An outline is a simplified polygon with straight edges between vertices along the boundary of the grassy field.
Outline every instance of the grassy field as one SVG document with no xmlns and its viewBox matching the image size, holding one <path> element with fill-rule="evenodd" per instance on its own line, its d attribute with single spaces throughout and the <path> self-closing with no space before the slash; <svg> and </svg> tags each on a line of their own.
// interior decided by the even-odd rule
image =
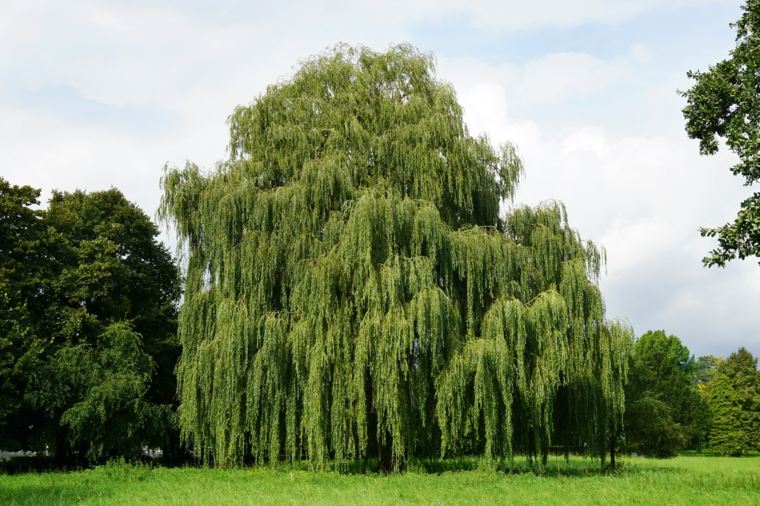
<svg viewBox="0 0 760 506">
<path fill-rule="evenodd" d="M 626 459 L 615 474 L 599 474 L 597 463 L 576 457 L 566 464 L 562 458 L 551 459 L 546 473 L 539 475 L 519 471 L 507 473 L 481 469 L 465 469 L 472 466 L 460 465 L 458 470 L 437 472 L 418 466 L 417 470 L 397 475 L 318 473 L 288 469 L 241 469 L 219 470 L 192 468 L 151 468 L 142 466 L 112 465 L 79 472 L 7 475 L 0 475 L 0 504 L 177 504 L 438 504 L 710 504 L 760 504 L 760 458 L 679 457 L 671 460 Z"/>
</svg>

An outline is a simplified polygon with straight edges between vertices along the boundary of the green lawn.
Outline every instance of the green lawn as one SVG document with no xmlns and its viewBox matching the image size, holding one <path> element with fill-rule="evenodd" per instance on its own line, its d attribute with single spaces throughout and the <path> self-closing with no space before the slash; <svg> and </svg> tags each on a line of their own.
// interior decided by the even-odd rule
<svg viewBox="0 0 760 506">
<path fill-rule="evenodd" d="M 559 504 L 710 504 L 760 504 L 760 457 L 730 458 L 688 456 L 668 460 L 626 459 L 618 472 L 611 474 L 598 474 L 596 463 L 576 457 L 568 465 L 560 458 L 550 460 L 547 472 L 542 475 L 523 472 L 507 473 L 478 469 L 448 471 L 438 474 L 421 470 L 397 475 L 317 473 L 302 470 L 244 469 L 217 470 L 194 468 L 173 469 L 118 465 L 71 473 L 0 475 L 0 504 L 204 504 Z"/>
</svg>

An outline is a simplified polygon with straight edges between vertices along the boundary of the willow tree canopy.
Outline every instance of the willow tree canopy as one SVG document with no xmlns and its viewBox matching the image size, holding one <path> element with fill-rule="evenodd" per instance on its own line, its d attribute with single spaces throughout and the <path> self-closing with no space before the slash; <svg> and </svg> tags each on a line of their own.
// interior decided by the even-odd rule
<svg viewBox="0 0 760 506">
<path fill-rule="evenodd" d="M 161 214 L 174 226 L 187 256 L 186 287 L 179 328 L 183 353 L 178 368 L 181 425 L 184 437 L 205 461 L 219 465 L 306 458 L 318 466 L 328 461 L 372 457 L 397 467 L 407 458 L 467 453 L 502 459 L 516 452 L 544 456 L 551 446 L 585 447 L 603 458 L 606 436 L 621 416 L 630 330 L 624 325 L 606 322 L 597 279 L 603 254 L 569 227 L 563 206 L 554 203 L 500 213 L 500 204 L 512 197 L 523 167 L 510 144 L 495 152 L 486 138 L 469 135 L 452 86 L 435 79 L 433 58 L 405 45 L 381 53 L 343 46 L 303 63 L 290 80 L 271 86 L 249 105 L 236 108 L 230 118 L 230 157 L 207 175 L 193 165 L 166 171 Z"/>
</svg>

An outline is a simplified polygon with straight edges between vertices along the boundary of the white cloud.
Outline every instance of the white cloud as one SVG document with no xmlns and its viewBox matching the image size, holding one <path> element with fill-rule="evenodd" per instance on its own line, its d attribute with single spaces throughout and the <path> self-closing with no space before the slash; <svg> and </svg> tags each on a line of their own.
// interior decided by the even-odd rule
<svg viewBox="0 0 760 506">
<path fill-rule="evenodd" d="M 720 3 L 728 0 L 671 0 L 666 3 L 659 0 L 577 0 L 572 2 L 547 0 L 536 0 L 529 2 L 509 1 L 471 1 L 467 8 L 461 8 L 462 13 L 469 15 L 474 25 L 489 28 L 497 28 L 522 29 L 539 26 L 558 26 L 563 27 L 589 23 L 615 24 L 632 18 L 643 13 L 657 9 L 679 7 L 710 3 Z"/>
<path fill-rule="evenodd" d="M 606 61 L 584 53 L 566 52 L 549 54 L 538 60 L 529 63 L 522 72 L 521 78 L 513 89 L 512 96 L 530 104 L 557 101 L 576 95 L 586 95 L 596 90 L 605 88 L 612 83 L 626 77 L 630 71 L 629 64 L 622 58 Z"/>
<path fill-rule="evenodd" d="M 476 28 L 498 30 L 526 30 L 539 27 L 569 27 L 587 23 L 610 24 L 620 23 L 649 11 L 694 6 L 702 4 L 731 3 L 730 0 L 672 0 L 665 2 L 658 0 L 575 0 L 571 2 L 552 0 L 535 0 L 528 2 L 517 0 L 424 0 L 412 2 L 401 0 L 389 0 L 378 2 L 370 0 L 358 1 L 337 0 L 329 3 L 332 7 L 331 12 L 341 12 L 352 17 L 362 17 L 368 15 L 379 22 L 434 21 L 451 17 L 458 17 L 466 20 Z"/>
<path fill-rule="evenodd" d="M 504 120 L 509 106 L 523 113 L 535 107 L 556 104 L 568 99 L 576 100 L 586 98 L 627 78 L 645 50 L 644 45 L 636 44 L 629 53 L 605 60 L 586 53 L 574 52 L 549 53 L 522 66 L 506 64 L 492 65 L 473 59 L 441 59 L 438 65 L 441 77 L 455 84 L 468 121 L 493 137 L 495 131 L 507 126 Z"/>
</svg>

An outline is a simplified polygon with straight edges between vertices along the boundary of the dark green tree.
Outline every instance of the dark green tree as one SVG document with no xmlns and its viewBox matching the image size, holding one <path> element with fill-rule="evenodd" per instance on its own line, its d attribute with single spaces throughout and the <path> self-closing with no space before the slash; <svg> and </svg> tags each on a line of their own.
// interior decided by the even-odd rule
<svg viewBox="0 0 760 506">
<path fill-rule="evenodd" d="M 22 447 L 36 449 L 49 446 L 62 464 L 73 460 L 95 462 L 117 455 L 132 456 L 145 444 L 172 448 L 173 406 L 176 386 L 173 373 L 179 351 L 176 341 L 176 306 L 179 290 L 178 272 L 165 248 L 156 241 L 157 229 L 145 215 L 116 190 L 91 193 L 54 193 L 47 210 L 31 210 L 36 201 L 27 198 L 15 214 L 32 214 L 36 226 L 17 230 L 3 226 L 3 233 L 28 248 L 22 262 L 3 261 L 7 278 L 18 278 L 31 285 L 25 290 L 17 289 L 12 298 L 17 311 L 5 319 L 4 329 L 23 329 L 0 336 L 13 341 L 13 364 L 8 380 L 18 401 L 7 419 L 7 430 Z"/>
<path fill-rule="evenodd" d="M 626 407 L 626 434 L 628 449 L 639 454 L 661 458 L 673 457 L 678 450 L 686 444 L 683 427 L 673 419 L 673 411 L 669 405 L 658 399 L 650 392 L 646 392 L 641 396 L 632 400 Z"/>
<path fill-rule="evenodd" d="M 271 86 L 249 106 L 237 107 L 230 118 L 230 158 L 206 176 L 194 165 L 166 171 L 162 215 L 174 225 L 187 257 L 185 299 L 179 322 L 182 355 L 178 368 L 181 428 L 186 439 L 204 460 L 220 465 L 237 465 L 249 457 L 258 462 L 306 457 L 317 466 L 329 461 L 375 456 L 385 468 L 399 468 L 408 457 L 472 452 L 500 459 L 518 452 L 545 458 L 553 441 L 576 448 L 586 443 L 595 455 L 604 456 L 624 408 L 623 389 L 632 333 L 626 325 L 606 322 L 597 279 L 603 254 L 569 227 L 563 207 L 558 203 L 500 213 L 500 206 L 513 195 L 522 167 L 512 145 L 495 152 L 487 139 L 469 136 L 452 87 L 435 79 L 432 58 L 404 45 L 382 53 L 344 47 L 305 62 L 290 80 Z"/>
<path fill-rule="evenodd" d="M 22 402 L 22 392 L 14 373 L 17 362 L 34 331 L 32 315 L 44 305 L 43 280 L 47 258 L 40 240 L 44 227 L 41 220 L 41 213 L 34 208 L 39 202 L 39 190 L 26 186 L 15 186 L 0 177 L 0 448 L 18 448 L 20 444 L 8 426 L 11 416 L 19 410 Z"/>
<path fill-rule="evenodd" d="M 106 326 L 119 321 L 127 321 L 142 338 L 143 347 L 156 363 L 148 398 L 159 403 L 170 403 L 177 393 L 174 370 L 179 354 L 176 332 L 177 303 L 179 296 L 179 273 L 167 249 L 157 240 L 158 229 L 144 212 L 124 197 L 120 191 L 113 189 L 99 192 L 54 193 L 44 217 L 45 223 L 56 231 L 59 236 L 57 258 L 62 267 L 54 287 L 57 322 L 50 322 L 46 333 L 52 336 L 61 331 L 65 339 L 81 342 L 99 338 Z"/>
<path fill-rule="evenodd" d="M 634 348 L 628 386 L 626 390 L 626 398 L 629 405 L 626 416 L 627 441 L 630 449 L 640 453 L 661 456 L 671 456 L 684 446 L 699 447 L 706 439 L 709 419 L 705 402 L 696 389 L 695 362 L 688 349 L 677 337 L 661 331 L 648 331 L 638 339 Z"/>
<path fill-rule="evenodd" d="M 760 177 L 760 0 L 747 0 L 742 7 L 742 16 L 733 26 L 736 30 L 736 45 L 728 58 L 711 67 L 705 72 L 689 72 L 688 76 L 695 81 L 692 87 L 682 94 L 688 100 L 683 112 L 686 122 L 686 130 L 689 136 L 699 140 L 701 154 L 714 154 L 719 150 L 719 139 L 724 140 L 727 146 L 739 156 L 739 162 L 731 168 L 732 173 L 743 177 L 747 186 L 755 184 Z M 742 202 L 736 219 L 731 223 L 715 228 L 702 228 L 702 236 L 717 237 L 719 246 L 704 259 L 705 264 L 723 266 L 731 259 L 760 255 L 760 193 L 756 193 Z"/>
</svg>

